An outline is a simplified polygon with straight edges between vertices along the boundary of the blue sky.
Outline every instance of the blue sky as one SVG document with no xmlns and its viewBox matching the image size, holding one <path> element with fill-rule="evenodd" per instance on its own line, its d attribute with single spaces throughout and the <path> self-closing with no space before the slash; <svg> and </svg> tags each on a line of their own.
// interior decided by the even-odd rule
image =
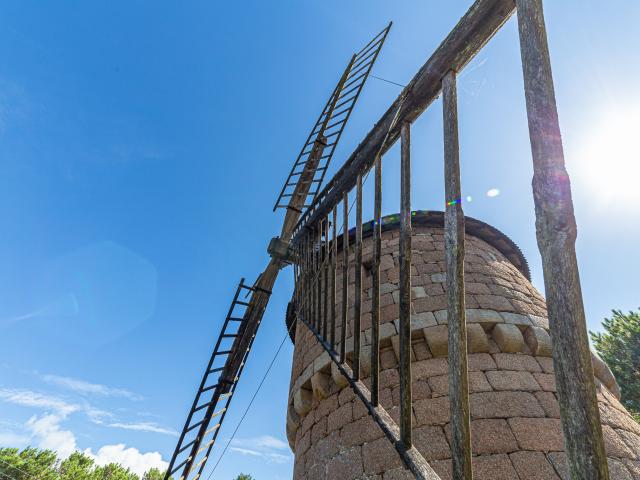
<svg viewBox="0 0 640 480">
<path fill-rule="evenodd" d="M 406 84 L 472 2 L 329 2 L 69 2 L 0 1 L 0 225 L 0 446 L 32 445 L 55 448 L 63 455 L 74 449 L 87 450 L 102 461 L 126 459 L 137 470 L 169 459 L 234 289 L 242 275 L 252 282 L 267 262 L 266 242 L 280 231 L 282 214 L 270 210 L 296 154 L 351 54 L 391 20 L 395 23 L 373 74 Z M 640 231 L 640 172 L 636 133 L 640 122 L 639 70 L 635 46 L 640 44 L 640 4 L 626 0 L 545 2 L 559 112 L 579 229 L 577 249 L 589 327 L 595 330 L 613 307 L 627 310 L 640 307 L 636 277 L 640 266 L 636 239 Z M 522 248 L 532 267 L 534 284 L 542 290 L 540 260 L 536 245 L 530 182 L 532 173 L 515 18 L 511 20 L 459 77 L 461 157 L 465 213 L 499 227 Z M 243 470 L 259 480 L 288 479 L 293 466 L 284 431 L 292 346 L 286 342 L 263 388 L 213 478 L 230 479 Z M 414 208 L 442 209 L 442 115 L 438 100 L 412 128 Z M 284 335 L 284 311 L 292 290 L 291 273 L 286 270 L 280 277 L 221 437 L 227 439 Z M 399 87 L 370 78 L 331 166 L 335 171 L 398 94 Z M 385 214 L 397 211 L 397 146 L 385 157 Z"/>
</svg>

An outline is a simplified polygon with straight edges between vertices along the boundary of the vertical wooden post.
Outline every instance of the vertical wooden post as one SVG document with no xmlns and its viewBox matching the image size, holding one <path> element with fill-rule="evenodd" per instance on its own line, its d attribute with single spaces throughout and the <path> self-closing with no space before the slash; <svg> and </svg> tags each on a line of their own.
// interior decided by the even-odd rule
<svg viewBox="0 0 640 480">
<path fill-rule="evenodd" d="M 313 285 L 312 281 L 313 279 L 312 256 L 312 250 L 313 240 L 312 233 L 311 229 L 309 229 L 307 241 L 309 242 L 307 246 L 308 250 L 307 256 L 308 254 L 308 301 L 309 321 L 311 325 L 313 321 L 313 306 L 312 302 L 313 296 Z"/>
<path fill-rule="evenodd" d="M 353 331 L 354 345 L 353 372 L 354 380 L 360 380 L 360 354 L 361 344 L 360 331 L 361 315 L 362 293 L 362 174 L 358 172 L 356 183 L 356 228 L 354 268 L 354 273 L 355 277 L 354 282 L 354 310 Z"/>
<path fill-rule="evenodd" d="M 311 243 L 310 238 L 311 234 L 308 230 L 305 236 L 305 246 L 304 250 L 305 262 L 305 287 L 304 291 L 305 299 L 305 315 L 307 318 L 307 322 L 311 324 L 311 257 L 310 249 L 309 247 Z"/>
<path fill-rule="evenodd" d="M 316 285 L 316 312 L 317 310 L 316 327 L 318 333 L 321 333 L 321 321 L 322 317 L 321 306 L 321 300 L 322 260 L 322 220 L 318 220 L 317 248 Z"/>
<path fill-rule="evenodd" d="M 375 159 L 374 202 L 373 245 L 372 278 L 372 334 L 371 357 L 371 403 L 375 406 L 379 406 L 379 383 L 380 361 L 379 357 L 380 349 L 380 270 L 381 248 L 381 213 L 382 191 L 382 168 L 381 157 L 379 154 Z"/>
<path fill-rule="evenodd" d="M 411 365 L 411 247 L 412 228 L 411 223 L 410 168 L 410 123 L 403 123 L 401 129 L 401 169 L 400 234 L 399 250 L 400 264 L 400 275 L 399 332 L 400 354 L 399 365 L 400 387 L 400 438 L 406 448 L 410 448 L 412 444 L 412 388 Z"/>
<path fill-rule="evenodd" d="M 304 259 L 302 245 L 302 240 L 298 245 L 297 249 L 299 262 L 298 290 L 298 294 L 297 313 L 301 316 L 303 316 L 303 308 L 302 293 L 304 290 Z"/>
<path fill-rule="evenodd" d="M 321 219 L 318 223 L 317 252 L 317 264 L 316 273 L 317 281 L 316 290 L 317 312 L 316 327 L 318 332 L 321 333 L 322 313 L 321 309 L 322 305 L 322 264 L 323 260 L 322 255 L 323 252 L 322 247 L 322 238 L 323 222 Z"/>
<path fill-rule="evenodd" d="M 297 270 L 297 278 L 296 282 L 297 288 L 297 312 L 301 314 L 301 294 L 303 286 L 302 282 L 303 274 L 303 268 L 302 253 L 301 244 L 298 244 L 296 248 L 297 257 L 298 261 Z"/>
<path fill-rule="evenodd" d="M 311 275 L 312 279 L 311 284 L 312 294 L 311 298 L 312 304 L 312 316 L 311 323 L 317 331 L 317 319 L 318 317 L 316 308 L 317 308 L 316 294 L 317 292 L 316 286 L 317 278 L 317 268 L 316 233 L 316 228 L 313 228 L 311 236 L 311 255 L 312 261 L 311 270 L 312 268 Z"/>
<path fill-rule="evenodd" d="M 330 292 L 331 296 L 331 323 L 330 344 L 333 350 L 335 350 L 335 344 L 336 314 L 336 292 L 337 256 L 338 252 L 337 239 L 337 204 L 333 208 L 332 218 L 333 222 L 332 227 L 332 247 L 331 270 L 331 288 Z"/>
<path fill-rule="evenodd" d="M 323 237 L 324 239 L 323 271 L 324 275 L 323 286 L 323 324 L 322 335 L 325 340 L 327 339 L 328 321 L 328 301 L 329 279 L 329 255 L 330 251 L 329 238 L 329 216 L 327 215 L 324 221 Z"/>
<path fill-rule="evenodd" d="M 536 235 L 542 259 L 556 380 L 566 452 L 571 479 L 601 480 L 609 478 L 598 408 L 575 249 L 576 227 L 569 178 L 566 172 L 541 0 L 516 0 L 525 91 L 534 174 L 532 183 L 536 215 Z"/>
<path fill-rule="evenodd" d="M 308 246 L 307 244 L 308 252 L 308 299 L 309 321 L 312 326 L 313 324 L 313 291 L 314 293 L 313 284 L 313 233 L 310 227 L 309 229 L 307 237 Z"/>
<path fill-rule="evenodd" d="M 298 294 L 298 284 L 297 280 L 298 278 L 297 274 L 298 268 L 297 264 L 293 263 L 293 276 L 294 284 L 293 303 L 295 311 L 297 311 L 298 301 L 297 302 Z"/>
<path fill-rule="evenodd" d="M 465 231 L 464 217 L 461 200 L 457 106 L 456 73 L 450 70 L 442 79 L 443 105 L 444 150 L 445 194 L 446 209 L 445 214 L 445 244 L 447 272 L 446 282 L 447 292 L 449 387 L 451 422 L 452 479 L 457 480 L 472 480 L 469 396 L 464 281 Z"/>
<path fill-rule="evenodd" d="M 343 364 L 346 360 L 346 341 L 348 324 L 348 274 L 349 240 L 348 217 L 349 212 L 348 201 L 348 192 L 345 192 L 343 196 L 343 231 L 342 238 L 343 242 L 342 267 L 342 315 L 341 340 L 340 359 Z"/>
<path fill-rule="evenodd" d="M 300 275 L 299 279 L 300 283 L 299 300 L 299 314 L 304 317 L 304 302 L 305 280 L 305 268 L 304 245 L 302 238 L 299 245 L 300 265 Z"/>
</svg>

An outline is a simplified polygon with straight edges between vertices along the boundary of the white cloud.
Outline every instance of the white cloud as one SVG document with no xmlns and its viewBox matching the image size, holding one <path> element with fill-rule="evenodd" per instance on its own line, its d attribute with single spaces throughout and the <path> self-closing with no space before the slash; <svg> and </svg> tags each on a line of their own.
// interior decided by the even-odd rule
<svg viewBox="0 0 640 480">
<path fill-rule="evenodd" d="M 253 456 L 264 459 L 266 461 L 272 463 L 276 463 L 280 464 L 289 462 L 291 460 L 291 456 L 272 452 L 262 452 L 255 450 L 238 447 L 230 447 L 230 450 L 239 453 L 243 455 Z"/>
<path fill-rule="evenodd" d="M 177 436 L 178 434 L 176 431 L 156 424 L 151 422 L 127 423 L 114 422 L 106 424 L 108 427 L 139 431 L 150 432 L 171 435 Z"/>
<path fill-rule="evenodd" d="M 73 391 L 80 394 L 107 396 L 129 398 L 127 399 L 138 401 L 143 399 L 143 397 L 125 389 L 110 387 L 105 385 L 92 383 L 82 380 L 61 376 L 49 374 L 41 375 L 44 381 Z"/>
<path fill-rule="evenodd" d="M 288 451 L 289 447 L 287 443 L 275 437 L 266 435 L 249 438 L 236 438 L 232 442 L 231 450 L 242 455 L 252 456 L 261 458 L 270 463 L 288 463 L 292 458 L 290 454 L 284 454 L 279 452 L 284 451 Z"/>
<path fill-rule="evenodd" d="M 39 448 L 44 449 L 50 449 L 56 451 L 60 458 L 66 458 L 77 449 L 76 439 L 72 432 L 61 428 L 60 423 L 62 419 L 60 416 L 52 414 L 46 414 L 42 416 L 34 416 L 29 419 L 26 424 L 27 428 L 31 431 L 33 437 L 38 443 Z"/>
<path fill-rule="evenodd" d="M 50 449 L 56 452 L 59 457 L 63 459 L 68 457 L 79 448 L 74 433 L 61 427 L 62 417 L 54 414 L 46 414 L 41 416 L 32 416 L 25 425 L 31 435 L 23 444 L 32 443 L 43 449 Z M 84 453 L 95 461 L 97 465 L 102 466 L 111 463 L 118 463 L 140 476 L 151 468 L 157 468 L 163 471 L 168 467 L 168 463 L 162 460 L 160 452 L 151 452 L 143 453 L 132 447 L 128 448 L 123 444 L 101 446 L 95 454 L 91 449 L 85 449 Z M 0 443 L 4 437 L 0 433 Z"/>
<path fill-rule="evenodd" d="M 0 446 L 10 446 L 14 448 L 20 448 L 24 447 L 28 445 L 31 439 L 29 436 L 9 431 L 0 431 Z"/>
<path fill-rule="evenodd" d="M 70 403 L 57 397 L 28 390 L 12 389 L 6 389 L 0 388 L 0 400 L 18 405 L 43 409 L 55 413 L 56 417 L 61 421 L 71 414 L 77 412 L 81 412 L 85 414 L 92 423 L 106 427 L 137 431 L 170 435 L 177 435 L 177 431 L 152 422 L 125 422 L 117 421 L 116 417 L 113 413 L 96 408 L 86 403 L 82 404 Z"/>
<path fill-rule="evenodd" d="M 231 447 L 230 450 L 243 454 L 252 456 L 261 457 L 262 457 L 262 453 L 259 452 L 254 450 L 237 447 Z"/>
<path fill-rule="evenodd" d="M 84 405 L 84 412 L 92 423 L 99 425 L 104 425 L 104 419 L 108 418 L 111 419 L 115 417 L 113 413 L 96 408 L 90 405 Z"/>
<path fill-rule="evenodd" d="M 18 405 L 53 410 L 62 416 L 65 416 L 75 412 L 81 410 L 80 406 L 75 404 L 69 403 L 57 397 L 27 390 L 0 388 L 0 400 Z"/>
<path fill-rule="evenodd" d="M 250 443 L 254 444 L 259 447 L 266 448 L 270 448 L 280 450 L 286 450 L 290 447 L 287 443 L 275 437 L 267 435 L 263 435 L 250 440 Z"/>
<path fill-rule="evenodd" d="M 496 188 L 490 188 L 486 193 L 487 197 L 494 198 L 492 197 L 496 197 L 500 194 L 500 190 Z"/>
<path fill-rule="evenodd" d="M 72 293 L 64 295 L 52 302 L 42 307 L 27 313 L 9 318 L 0 320 L 0 325 L 4 326 L 33 318 L 56 316 L 70 316 L 77 315 L 78 311 L 78 303 L 75 295 Z"/>
<path fill-rule="evenodd" d="M 95 454 L 89 449 L 85 450 L 84 453 L 94 459 L 97 465 L 103 466 L 112 463 L 118 463 L 140 476 L 144 473 L 152 468 L 157 468 L 162 471 L 166 470 L 168 463 L 162 460 L 160 452 L 153 452 L 141 453 L 138 449 L 130 447 L 128 448 L 123 444 L 117 444 L 115 445 L 107 445 L 100 448 Z"/>
<path fill-rule="evenodd" d="M 0 430 L 0 445 L 10 445 L 20 447 L 31 445 L 55 451 L 60 458 L 66 458 L 78 449 L 77 439 L 73 432 L 64 428 L 63 423 L 69 415 L 79 412 L 84 413 L 92 423 L 109 427 L 172 435 L 178 435 L 175 431 L 151 422 L 127 423 L 118 421 L 114 414 L 94 407 L 84 401 L 73 403 L 58 397 L 28 390 L 8 388 L 0 388 L 0 401 L 17 405 L 43 410 L 45 413 L 33 416 L 18 429 Z M 135 448 L 121 444 L 101 446 L 95 454 L 91 449 L 85 449 L 84 453 L 94 459 L 97 465 L 105 465 L 112 462 L 118 463 L 140 475 L 152 468 L 167 469 L 168 463 L 162 460 L 160 452 L 142 452 Z M 127 392 L 85 382 L 69 382 L 63 377 L 49 376 L 64 380 L 64 384 L 70 388 L 100 395 L 112 395 L 119 392 Z"/>
</svg>

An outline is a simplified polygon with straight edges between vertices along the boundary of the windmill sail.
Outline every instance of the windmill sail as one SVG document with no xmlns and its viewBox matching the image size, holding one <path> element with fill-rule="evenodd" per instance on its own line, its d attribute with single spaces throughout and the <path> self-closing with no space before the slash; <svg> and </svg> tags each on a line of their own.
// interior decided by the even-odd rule
<svg viewBox="0 0 640 480">
<path fill-rule="evenodd" d="M 167 470 L 165 480 L 171 477 L 181 480 L 200 480 L 211 454 L 266 308 L 271 292 L 283 263 L 281 259 L 273 257 L 253 286 L 248 286 L 241 280 L 218 338 Z M 274 209 L 281 207 L 287 208 L 279 239 L 287 245 L 308 197 L 314 198 L 318 192 L 330 160 L 351 112 L 390 29 L 391 23 L 359 52 L 354 55 L 315 125 L 293 167 Z M 238 299 L 244 291 L 250 296 L 247 301 Z"/>
<path fill-rule="evenodd" d="M 293 208 L 303 211 L 315 198 L 320 189 L 329 165 L 345 126 L 373 66 L 385 41 L 392 24 L 390 24 L 379 33 L 364 47 L 352 57 L 330 97 L 307 138 L 281 190 L 273 210 L 280 208 Z"/>
<path fill-rule="evenodd" d="M 192 469 L 198 471 L 196 478 L 200 477 L 216 440 L 230 404 L 252 343 L 253 337 L 246 348 L 242 350 L 239 346 L 247 330 L 246 323 L 250 316 L 251 303 L 239 299 L 242 293 L 251 293 L 256 291 L 256 286 L 249 286 L 241 279 L 224 322 L 186 421 L 166 474 L 166 479 L 182 470 L 180 478 L 187 479 Z M 229 376 L 229 365 L 237 357 L 241 358 L 240 368 Z"/>
</svg>

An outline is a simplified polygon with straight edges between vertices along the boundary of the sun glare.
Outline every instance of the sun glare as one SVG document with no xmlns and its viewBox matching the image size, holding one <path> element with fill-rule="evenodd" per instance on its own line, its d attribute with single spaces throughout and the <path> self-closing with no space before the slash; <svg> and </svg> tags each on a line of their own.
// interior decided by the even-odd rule
<svg viewBox="0 0 640 480">
<path fill-rule="evenodd" d="M 640 104 L 635 104 L 607 113 L 601 117 L 599 121 L 594 122 L 582 142 L 579 155 L 575 160 L 574 167 L 575 174 L 589 189 L 589 196 L 603 206 L 614 201 L 634 202 L 637 208 L 640 204 Z"/>
</svg>

